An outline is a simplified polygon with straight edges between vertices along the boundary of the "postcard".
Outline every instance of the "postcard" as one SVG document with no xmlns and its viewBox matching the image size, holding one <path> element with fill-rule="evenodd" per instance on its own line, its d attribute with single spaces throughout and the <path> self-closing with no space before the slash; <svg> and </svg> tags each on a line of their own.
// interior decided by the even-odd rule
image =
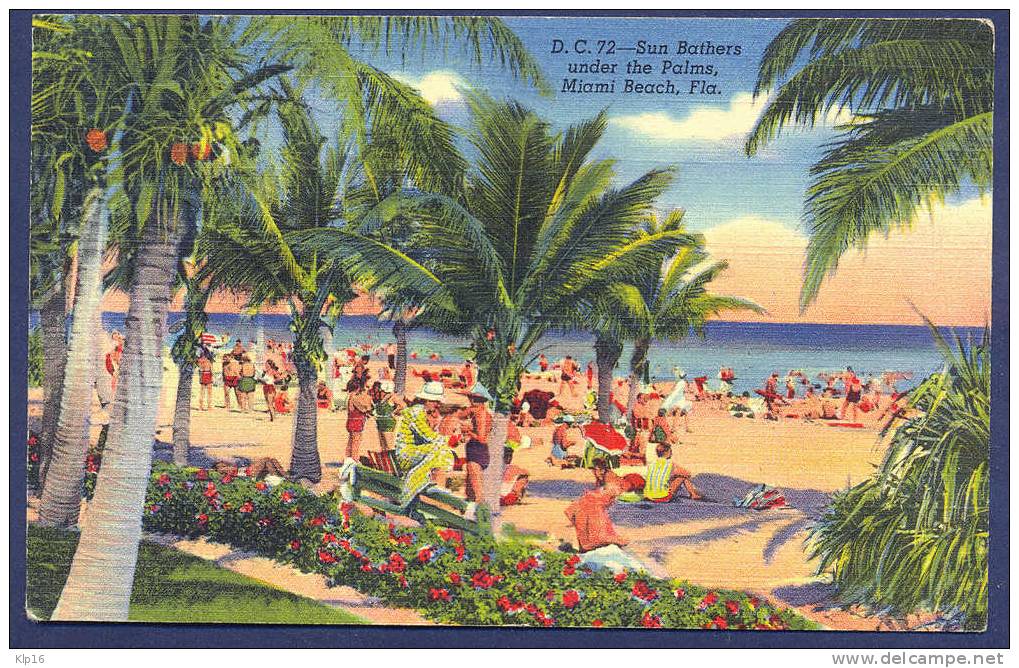
<svg viewBox="0 0 1019 668">
<path fill-rule="evenodd" d="M 43 627 L 58 621 L 645 629 L 719 631 L 983 631 L 988 625 L 991 458 L 991 323 L 995 24 L 981 18 L 723 17 L 128 14 L 34 14 L 32 24 L 27 451 L 27 543 L 25 615 Z"/>
</svg>

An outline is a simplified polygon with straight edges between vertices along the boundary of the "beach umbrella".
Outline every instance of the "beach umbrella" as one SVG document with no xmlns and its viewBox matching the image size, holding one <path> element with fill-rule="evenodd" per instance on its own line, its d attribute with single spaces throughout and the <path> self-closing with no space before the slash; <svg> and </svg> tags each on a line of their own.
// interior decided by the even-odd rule
<svg viewBox="0 0 1019 668">
<path fill-rule="evenodd" d="M 601 422 L 591 422 L 581 428 L 582 435 L 591 446 L 610 455 L 617 455 L 625 451 L 629 445 L 627 439 L 612 426 Z"/>
</svg>

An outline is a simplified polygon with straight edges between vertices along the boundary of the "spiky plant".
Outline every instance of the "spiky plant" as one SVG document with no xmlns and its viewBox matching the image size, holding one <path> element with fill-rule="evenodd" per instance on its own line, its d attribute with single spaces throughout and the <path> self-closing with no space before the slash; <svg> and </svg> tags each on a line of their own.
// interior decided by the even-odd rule
<svg viewBox="0 0 1019 668">
<path fill-rule="evenodd" d="M 986 625 L 988 585 L 990 390 L 990 338 L 986 330 L 980 343 L 958 340 L 955 351 L 936 328 L 928 324 L 946 363 L 943 370 L 928 377 L 909 394 L 908 410 L 915 414 L 899 426 L 889 423 L 884 432 L 894 431 L 881 467 L 873 477 L 835 496 L 833 503 L 811 531 L 812 556 L 820 559 L 819 572 L 832 572 L 842 602 L 863 605 L 900 614 L 924 609 L 951 617 L 960 616 L 965 629 L 980 630 Z"/>
</svg>

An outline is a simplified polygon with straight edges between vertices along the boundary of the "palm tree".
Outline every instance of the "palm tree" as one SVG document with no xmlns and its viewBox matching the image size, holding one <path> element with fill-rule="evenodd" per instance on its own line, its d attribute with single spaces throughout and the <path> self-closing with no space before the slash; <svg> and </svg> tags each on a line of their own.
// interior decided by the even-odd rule
<svg viewBox="0 0 1019 668">
<path fill-rule="evenodd" d="M 825 277 L 835 273 L 840 256 L 852 247 L 863 248 L 872 234 L 910 227 L 919 208 L 958 192 L 967 181 L 983 190 L 991 187 L 994 54 L 992 27 L 980 20 L 948 19 L 801 19 L 790 22 L 769 44 L 761 60 L 754 96 L 770 93 L 769 102 L 746 141 L 745 152 L 752 157 L 788 125 L 813 126 L 833 112 L 850 111 L 854 117 L 811 170 L 814 179 L 807 192 L 805 214 L 810 233 L 801 299 L 804 308 L 814 299 Z"/>
<path fill-rule="evenodd" d="M 224 17 L 162 16 L 97 18 L 111 27 L 114 57 L 104 64 L 111 70 L 128 74 L 130 101 L 119 156 L 123 163 L 121 196 L 129 208 L 134 232 L 118 235 L 118 251 L 132 303 L 126 319 L 127 340 L 104 464 L 90 512 L 92 519 L 81 540 L 54 619 L 125 619 L 140 534 L 140 516 L 150 463 L 150 449 L 161 377 L 159 360 L 173 274 L 179 254 L 180 218 L 190 198 L 185 196 L 205 167 L 185 167 L 187 144 L 201 137 L 197 151 L 205 155 L 214 135 L 220 146 L 216 163 L 225 165 L 238 148 L 230 135 L 233 120 L 245 118 L 276 102 L 272 95 L 252 95 L 250 90 L 290 67 L 271 63 L 253 71 L 245 69 L 247 45 L 264 45 L 270 20 Z M 342 57 L 304 61 L 303 77 L 316 70 L 330 75 L 326 85 L 344 91 L 341 99 L 351 111 L 351 122 L 363 136 L 370 120 L 389 122 L 401 119 L 416 129 L 415 144 L 432 146 L 444 140 L 441 130 L 421 108 L 423 102 L 406 87 L 350 56 L 346 49 L 353 32 L 344 43 L 334 40 L 336 26 L 357 26 L 361 16 L 347 21 L 315 19 L 288 22 L 323 26 L 327 32 L 308 32 L 290 45 Z M 454 37 L 470 39 L 478 47 L 475 62 L 483 60 L 479 45 L 483 39 L 494 47 L 507 43 L 507 30 L 495 19 L 479 19 L 467 31 L 457 30 Z M 529 59 L 521 60 L 521 50 L 500 51 L 518 74 L 534 67 Z M 415 40 L 436 34 L 440 25 L 434 21 L 407 35 Z M 118 575 L 100 590 L 93 586 L 109 573 Z M 308 37 L 329 36 L 328 43 L 309 43 Z M 415 22 L 394 20 L 393 25 L 410 26 Z M 280 37 L 273 47 L 289 42 Z"/>
<path fill-rule="evenodd" d="M 176 393 L 173 423 L 173 462 L 182 466 L 187 466 L 190 446 L 190 429 L 191 401 L 195 368 L 202 350 L 201 337 L 205 333 L 208 320 L 206 306 L 215 286 L 209 281 L 202 283 L 197 276 L 197 269 L 192 261 L 181 261 L 178 274 L 184 293 L 184 319 L 177 324 L 180 333 L 171 348 L 171 356 L 178 367 L 179 375 Z"/>
<path fill-rule="evenodd" d="M 614 285 L 606 292 L 609 318 L 620 314 L 624 320 L 621 325 L 633 342 L 629 374 L 629 393 L 626 406 L 628 415 L 632 415 L 652 341 L 678 341 L 693 333 L 703 336 L 707 319 L 726 311 L 747 310 L 762 314 L 763 309 L 753 302 L 742 298 L 718 295 L 708 292 L 708 287 L 729 265 L 723 261 L 711 262 L 703 246 L 704 241 L 702 235 L 691 235 L 691 243 L 684 244 L 673 257 L 663 257 L 660 264 L 649 266 L 626 282 Z M 682 210 L 673 210 L 661 223 L 652 215 L 645 223 L 643 234 L 652 235 L 666 230 L 685 231 Z"/>
<path fill-rule="evenodd" d="M 275 72 L 260 70 L 250 74 L 236 51 L 231 21 L 205 22 L 194 16 L 102 17 L 111 34 L 112 55 L 102 65 L 131 83 L 119 149 L 121 172 L 119 199 L 132 215 L 115 218 L 119 225 L 125 218 L 130 228 L 117 230 L 119 268 L 131 299 L 125 322 L 125 344 L 103 465 L 85 527 L 67 581 L 54 614 L 55 619 L 126 619 L 141 530 L 141 513 L 148 476 L 162 374 L 162 339 L 179 250 L 179 240 L 193 200 L 189 193 L 196 178 L 211 178 L 224 166 L 230 126 L 228 113 L 238 104 L 239 95 Z M 222 151 L 215 161 L 187 161 L 194 140 L 196 158 L 208 157 L 214 136 Z"/>
<path fill-rule="evenodd" d="M 475 127 L 469 138 L 479 157 L 456 195 L 408 192 L 396 196 L 420 223 L 409 254 L 355 230 L 320 230 L 302 236 L 303 243 L 335 259 L 365 288 L 383 290 L 396 287 L 416 293 L 430 312 L 429 321 L 467 337 L 479 369 L 479 379 L 494 395 L 497 414 L 489 445 L 491 463 L 486 473 L 485 500 L 493 510 L 497 509 L 508 413 L 530 354 L 543 335 L 584 307 L 598 282 L 618 280 L 687 237 L 683 232 L 664 232 L 633 240 L 632 233 L 671 179 L 670 171 L 654 170 L 620 189 L 610 189 L 611 161 L 590 161 L 587 157 L 604 132 L 604 113 L 557 134 L 533 112 L 514 102 L 498 102 L 477 93 L 469 97 Z"/>
<path fill-rule="evenodd" d="M 106 242 L 105 190 L 109 171 L 109 137 L 118 125 L 127 101 L 123 79 L 105 63 L 113 54 L 110 48 L 111 34 L 102 22 L 86 16 L 72 25 L 49 17 L 37 25 L 33 88 L 33 167 L 40 167 L 33 185 L 33 288 L 37 293 L 50 284 L 52 293 L 40 299 L 43 307 L 46 357 L 65 360 L 47 363 L 46 422 L 43 432 L 42 498 L 39 511 L 41 521 L 58 525 L 74 524 L 78 517 L 96 361 L 95 357 L 102 291 L 101 261 Z M 70 339 L 64 345 L 67 288 L 73 265 L 76 269 Z"/>
<path fill-rule="evenodd" d="M 336 268 L 336 263 L 294 247 L 289 237 L 295 233 L 327 226 L 343 219 L 342 197 L 347 158 L 346 148 L 334 143 L 328 147 L 308 109 L 298 102 L 280 107 L 279 118 L 284 140 L 279 169 L 249 176 L 247 192 L 234 196 L 248 199 L 233 223 L 224 217 L 203 234 L 198 250 L 206 263 L 199 277 L 249 294 L 248 307 L 253 310 L 263 303 L 285 303 L 290 311 L 290 327 L 294 334 L 294 361 L 297 371 L 299 393 L 295 417 L 290 470 L 292 477 L 320 481 L 321 463 L 318 448 L 316 390 L 319 365 L 326 359 L 321 327 L 332 329 L 343 305 L 355 295 L 345 274 Z M 289 86 L 285 86 L 288 96 L 295 96 Z"/>
</svg>

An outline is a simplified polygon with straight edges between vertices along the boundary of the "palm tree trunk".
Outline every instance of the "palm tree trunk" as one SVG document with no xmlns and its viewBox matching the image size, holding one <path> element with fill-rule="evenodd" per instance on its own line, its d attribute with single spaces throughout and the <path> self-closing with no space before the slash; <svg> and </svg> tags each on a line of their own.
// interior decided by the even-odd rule
<svg viewBox="0 0 1019 668">
<path fill-rule="evenodd" d="M 495 413 L 488 444 L 489 465 L 484 472 L 483 485 L 483 500 L 490 510 L 492 534 L 498 536 L 501 526 L 501 520 L 500 493 L 504 471 L 504 464 L 503 459 L 507 436 L 509 419 L 509 414 L 500 411 Z"/>
<path fill-rule="evenodd" d="M 407 324 L 402 320 L 397 320 L 393 326 L 392 332 L 396 341 L 396 351 L 394 381 L 395 394 L 400 397 L 404 395 L 406 388 L 407 366 Z"/>
<path fill-rule="evenodd" d="M 103 189 L 97 187 L 90 190 L 85 197 L 83 227 L 78 244 L 78 266 L 74 308 L 58 408 L 58 414 L 39 511 L 39 519 L 43 523 L 61 526 L 71 526 L 77 523 L 80 509 L 84 464 L 88 448 L 90 415 L 97 363 L 98 335 L 101 331 L 102 257 L 106 242 L 107 221 L 105 216 Z"/>
<path fill-rule="evenodd" d="M 40 324 L 43 348 L 43 409 L 41 421 L 39 448 L 39 490 L 43 487 L 49 462 L 53 439 L 57 429 L 61 393 L 67 350 L 66 328 L 67 316 L 65 281 L 61 280 L 59 286 L 40 308 Z"/>
<path fill-rule="evenodd" d="M 596 361 L 598 380 L 597 412 L 599 421 L 606 423 L 611 423 L 611 406 L 610 395 L 612 391 L 613 371 L 622 352 L 622 346 L 619 342 L 598 336 L 595 345 Z"/>
<path fill-rule="evenodd" d="M 297 369 L 298 383 L 298 397 L 294 422 L 290 474 L 293 479 L 305 478 L 315 483 L 321 480 L 321 461 L 318 448 L 317 429 L 317 372 L 314 362 L 299 351 L 307 348 L 299 343 L 295 347 L 294 362 Z"/>
<path fill-rule="evenodd" d="M 52 620 L 126 621 L 142 529 L 142 514 L 152 461 L 152 453 L 163 373 L 162 354 L 164 332 L 179 249 L 175 238 L 164 239 L 160 221 L 154 217 L 147 225 L 135 261 L 136 265 L 125 324 L 125 342 L 118 385 L 111 417 L 109 434 L 95 492 L 67 580 L 53 615 Z"/>
<path fill-rule="evenodd" d="M 180 364 L 173 423 L 173 460 L 176 465 L 187 466 L 190 443 L 190 428 L 191 402 L 195 364 L 188 359 Z"/>
<path fill-rule="evenodd" d="M 644 364 L 646 364 L 648 351 L 650 347 L 650 340 L 645 338 L 638 338 L 635 342 L 633 351 L 630 362 L 629 385 L 627 404 L 627 415 L 632 421 L 633 411 L 639 391 L 641 380 L 641 371 Z"/>
</svg>

